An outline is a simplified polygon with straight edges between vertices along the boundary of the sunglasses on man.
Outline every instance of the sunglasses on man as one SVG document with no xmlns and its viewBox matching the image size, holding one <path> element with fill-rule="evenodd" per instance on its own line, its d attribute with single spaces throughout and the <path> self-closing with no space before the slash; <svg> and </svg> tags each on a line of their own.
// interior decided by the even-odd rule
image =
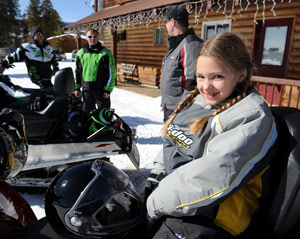
<svg viewBox="0 0 300 239">
<path fill-rule="evenodd" d="M 34 36 L 43 36 L 43 34 L 41 33 L 35 33 Z"/>
<path fill-rule="evenodd" d="M 90 39 L 94 38 L 94 39 L 98 37 L 97 35 L 89 35 L 88 38 Z"/>
</svg>

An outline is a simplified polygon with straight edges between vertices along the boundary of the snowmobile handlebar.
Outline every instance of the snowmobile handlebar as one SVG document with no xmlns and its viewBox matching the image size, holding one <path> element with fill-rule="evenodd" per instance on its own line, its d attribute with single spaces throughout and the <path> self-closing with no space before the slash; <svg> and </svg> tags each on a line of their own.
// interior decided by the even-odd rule
<svg viewBox="0 0 300 239">
<path fill-rule="evenodd" d="M 4 65 L 2 59 L 0 62 L 0 75 L 3 75 L 4 70 L 9 68 L 13 68 L 16 66 L 14 64 L 10 64 L 7 66 L 5 66 L 5 63 Z"/>
</svg>

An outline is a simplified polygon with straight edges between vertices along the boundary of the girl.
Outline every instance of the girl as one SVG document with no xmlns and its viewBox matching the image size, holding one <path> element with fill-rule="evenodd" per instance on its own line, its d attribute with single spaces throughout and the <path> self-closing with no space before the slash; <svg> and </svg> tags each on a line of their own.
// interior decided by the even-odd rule
<svg viewBox="0 0 300 239">
<path fill-rule="evenodd" d="M 251 217 L 259 206 L 259 202 L 264 195 L 265 183 L 264 179 L 269 166 L 271 150 L 277 138 L 277 132 L 273 117 L 267 104 L 262 98 L 250 85 L 250 79 L 253 67 L 250 57 L 244 44 L 239 37 L 231 33 L 221 33 L 210 38 L 199 51 L 196 62 L 197 87 L 178 106 L 173 115 L 166 123 L 163 128 L 164 136 L 163 152 L 155 159 L 154 167 L 149 177 L 149 182 L 159 182 L 158 186 L 150 195 L 147 200 L 147 211 L 151 221 L 160 219 L 164 222 L 153 238 L 229 238 L 238 235 L 246 229 L 250 223 Z"/>
</svg>

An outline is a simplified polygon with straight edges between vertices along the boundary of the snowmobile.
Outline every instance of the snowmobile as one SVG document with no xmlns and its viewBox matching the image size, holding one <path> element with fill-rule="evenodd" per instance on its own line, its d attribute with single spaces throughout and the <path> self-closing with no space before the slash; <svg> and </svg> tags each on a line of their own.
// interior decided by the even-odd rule
<svg viewBox="0 0 300 239">
<path fill-rule="evenodd" d="M 8 76 L 3 74 L 4 70 L 3 70 L 1 71 L 0 72 L 0 87 L 4 90 L 11 96 L 13 100 L 9 106 L 8 107 L 13 109 L 17 109 L 28 108 L 32 110 L 38 111 L 42 110 L 53 100 L 55 96 L 52 87 L 43 89 L 25 88 L 15 84 L 11 82 L 11 80 Z M 11 65 L 8 67 L 12 68 L 15 66 Z"/>
<path fill-rule="evenodd" d="M 269 196 L 264 203 L 264 207 L 253 217 L 252 222 L 247 230 L 239 236 L 231 238 L 241 239 L 256 238 L 289 239 L 293 239 L 300 238 L 300 231 L 298 226 L 300 221 L 300 213 L 299 215 L 300 201 L 299 199 L 300 195 L 300 146 L 299 142 L 300 136 L 300 128 L 299 124 L 300 116 L 300 111 L 296 109 L 281 107 L 272 107 L 271 109 L 275 117 L 279 135 L 278 142 L 278 152 L 272 160 L 270 170 L 271 184 Z M 43 218 L 32 224 L 15 231 L 14 235 L 21 236 L 12 238 L 37 238 L 41 237 L 50 239 L 59 237 L 49 224 L 47 218 Z M 139 236 L 145 238 L 148 236 L 146 231 L 137 229 L 127 235 L 129 236 L 123 238 L 135 238 Z M 67 194 L 67 192 L 73 195 L 74 187 L 69 187 L 69 191 L 58 190 L 57 192 Z M 74 219 L 74 225 L 78 225 L 79 221 Z M 69 203 L 69 199 L 61 201 Z M 61 200 L 58 196 L 55 200 Z M 79 196 L 81 200 L 84 196 Z M 80 204 L 76 202 L 76 207 Z M 105 203 L 110 200 L 104 200 Z M 93 214 L 95 211 L 90 210 Z M 63 179 L 61 184 L 63 187 Z M 100 191 L 102 187 L 98 187 Z M 92 191 L 97 193 L 97 190 Z M 109 190 L 104 191 L 109 193 Z M 103 194 L 99 193 L 100 197 Z M 80 238 L 78 235 L 76 238 Z M 81 180 L 76 181 L 81 182 Z"/>
<path fill-rule="evenodd" d="M 108 156 L 120 154 L 127 154 L 129 158 L 138 169 L 139 165 L 139 153 L 135 145 L 131 128 L 115 113 L 113 109 L 109 109 L 113 116 L 109 122 L 92 134 L 88 133 L 86 122 L 87 122 L 87 117 L 82 110 L 82 101 L 73 95 L 75 88 L 74 78 L 72 68 L 68 67 L 60 70 L 56 74 L 54 82 L 53 91 L 56 96 L 43 111 L 33 111 L 29 109 L 14 109 L 24 116 L 25 125 L 28 143 L 28 159 L 21 173 L 16 177 L 7 181 L 11 186 L 48 187 L 52 179 L 58 172 L 71 165 L 86 161 L 93 161 L 94 159 L 101 158 L 107 159 Z"/>
</svg>

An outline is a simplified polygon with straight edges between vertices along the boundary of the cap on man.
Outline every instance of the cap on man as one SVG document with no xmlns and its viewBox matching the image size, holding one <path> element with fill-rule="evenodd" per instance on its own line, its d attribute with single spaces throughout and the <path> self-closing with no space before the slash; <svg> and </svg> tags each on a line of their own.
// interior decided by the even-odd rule
<svg viewBox="0 0 300 239">
<path fill-rule="evenodd" d="M 188 23 L 188 13 L 186 9 L 186 8 L 181 5 L 172 5 L 168 7 L 167 13 L 164 17 L 169 19 L 173 18 L 177 20 L 183 21 L 187 23 Z"/>
</svg>

